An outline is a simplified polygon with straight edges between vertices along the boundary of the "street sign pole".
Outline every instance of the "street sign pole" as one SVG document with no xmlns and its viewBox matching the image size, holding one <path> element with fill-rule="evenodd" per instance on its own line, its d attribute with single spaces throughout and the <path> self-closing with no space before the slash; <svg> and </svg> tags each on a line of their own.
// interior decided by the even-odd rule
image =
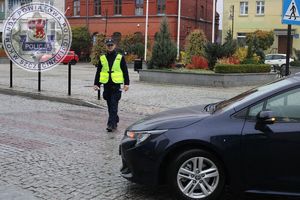
<svg viewBox="0 0 300 200">
<path fill-rule="evenodd" d="M 291 40 L 292 36 L 291 31 L 292 33 L 292 25 L 300 25 L 300 13 L 298 9 L 300 8 L 300 0 L 282 0 L 282 5 L 283 3 L 282 10 L 282 24 L 286 24 L 288 25 L 287 36 L 287 43 L 286 60 L 286 64 L 285 75 L 288 76 L 290 71 L 289 72 L 290 62 L 291 50 L 293 45 Z"/>
<path fill-rule="evenodd" d="M 288 25 L 288 32 L 287 36 L 288 34 L 287 43 L 287 48 L 286 63 L 286 68 L 285 75 L 288 76 L 289 74 L 289 69 L 290 61 L 289 63 L 290 59 L 291 47 L 291 33 L 292 25 Z"/>
</svg>

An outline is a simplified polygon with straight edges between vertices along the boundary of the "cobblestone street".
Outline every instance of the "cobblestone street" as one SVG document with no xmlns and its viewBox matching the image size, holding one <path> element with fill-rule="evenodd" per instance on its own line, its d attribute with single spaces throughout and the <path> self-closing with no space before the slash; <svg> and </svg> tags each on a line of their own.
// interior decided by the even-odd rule
<svg viewBox="0 0 300 200">
<path fill-rule="evenodd" d="M 26 99 L 21 97 L 0 95 L 1 104 L 0 111 L 0 200 L 10 200 L 61 199 L 59 200 L 70 199 L 126 200 L 171 200 L 168 190 L 164 187 L 153 188 L 134 184 L 120 177 L 119 170 L 121 164 L 118 152 L 118 145 L 126 127 L 142 116 L 132 113 L 120 112 L 121 120 L 117 133 L 109 134 L 105 132 L 107 113 L 102 109 L 94 109 L 59 103 Z M 228 200 L 231 198 L 222 198 Z"/>
<path fill-rule="evenodd" d="M 1 104 L 0 109 L 0 184 L 0 199 L 11 199 L 15 196 L 19 199 L 169 199 L 164 189 L 160 192 L 155 189 L 140 186 L 130 183 L 119 176 L 120 160 L 118 154 L 118 145 L 126 126 L 136 120 L 138 116 L 134 114 L 128 114 L 121 113 L 121 120 L 119 131 L 108 135 L 105 130 L 106 112 L 100 109 L 93 109 L 43 101 L 30 100 L 18 97 L 0 95 Z"/>
<path fill-rule="evenodd" d="M 171 108 L 208 103 L 218 101 L 233 96 L 249 88 L 211 88 L 176 86 L 144 83 L 138 81 L 138 75 L 130 70 L 132 85 L 129 91 L 123 95 L 120 105 L 120 116 L 121 120 L 117 132 L 109 135 L 106 131 L 107 109 L 91 108 L 41 100 L 35 100 L 17 96 L 0 95 L 0 200 L 15 200 L 54 199 L 63 200 L 67 199 L 130 200 L 171 200 L 168 190 L 164 187 L 153 188 L 148 186 L 143 186 L 132 183 L 120 177 L 119 172 L 121 162 L 118 152 L 118 146 L 126 127 L 135 121 L 147 115 Z M 84 99 L 96 98 L 90 87 L 93 79 L 94 69 L 88 66 L 76 66 L 78 70 L 74 72 L 74 96 Z M 47 78 L 49 84 L 44 83 L 44 88 L 43 94 L 56 93 L 61 96 L 62 85 L 66 86 L 59 74 L 66 69 L 60 68 L 49 72 Z M 29 74 L 16 69 L 16 76 L 19 77 L 15 83 L 15 87 L 27 91 L 33 88 L 36 83 L 35 78 L 30 82 Z M 4 72 L 0 77 L 1 88 L 6 83 Z M 222 197 L 221 200 L 234 200 L 229 197 Z M 104 107 L 106 103 L 101 100 L 100 104 Z M 2 72 L 8 69 L 1 68 Z M 22 75 L 26 79 L 21 79 Z"/>
</svg>

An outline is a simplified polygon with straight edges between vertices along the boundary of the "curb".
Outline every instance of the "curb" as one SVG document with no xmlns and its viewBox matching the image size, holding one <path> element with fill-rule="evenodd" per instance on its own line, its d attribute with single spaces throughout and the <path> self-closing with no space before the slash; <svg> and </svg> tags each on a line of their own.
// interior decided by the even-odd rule
<svg viewBox="0 0 300 200">
<path fill-rule="evenodd" d="M 12 89 L 8 89 L 0 88 L 0 93 L 3 94 L 8 95 L 25 97 L 37 100 L 44 100 L 63 103 L 74 105 L 87 107 L 94 108 L 104 109 L 106 108 L 95 103 L 84 100 L 74 98 L 70 97 L 58 97 L 46 95 L 40 93 L 26 92 Z"/>
</svg>

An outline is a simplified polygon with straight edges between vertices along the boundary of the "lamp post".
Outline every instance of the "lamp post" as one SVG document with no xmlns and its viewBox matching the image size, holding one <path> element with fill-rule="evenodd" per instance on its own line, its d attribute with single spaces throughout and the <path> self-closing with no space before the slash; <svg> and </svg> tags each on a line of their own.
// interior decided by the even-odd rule
<svg viewBox="0 0 300 200">
<path fill-rule="evenodd" d="M 234 29 L 234 5 L 231 6 L 230 17 L 232 21 L 232 31 L 231 29 L 232 33 L 232 37 L 233 39 Z"/>
<path fill-rule="evenodd" d="M 144 58 L 145 63 L 147 59 L 147 48 L 148 32 L 148 24 L 149 8 L 149 0 L 147 0 L 146 7 L 146 16 L 145 31 L 145 47 Z"/>
</svg>

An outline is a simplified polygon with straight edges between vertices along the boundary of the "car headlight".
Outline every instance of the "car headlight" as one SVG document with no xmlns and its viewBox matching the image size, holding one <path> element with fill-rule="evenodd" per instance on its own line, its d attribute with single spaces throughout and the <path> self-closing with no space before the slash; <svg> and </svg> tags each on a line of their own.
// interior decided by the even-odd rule
<svg viewBox="0 0 300 200">
<path fill-rule="evenodd" d="M 152 135 L 158 135 L 163 133 L 167 131 L 168 130 L 154 130 L 150 131 L 126 131 L 126 136 L 137 141 L 136 144 L 138 144 L 144 141 Z"/>
</svg>

